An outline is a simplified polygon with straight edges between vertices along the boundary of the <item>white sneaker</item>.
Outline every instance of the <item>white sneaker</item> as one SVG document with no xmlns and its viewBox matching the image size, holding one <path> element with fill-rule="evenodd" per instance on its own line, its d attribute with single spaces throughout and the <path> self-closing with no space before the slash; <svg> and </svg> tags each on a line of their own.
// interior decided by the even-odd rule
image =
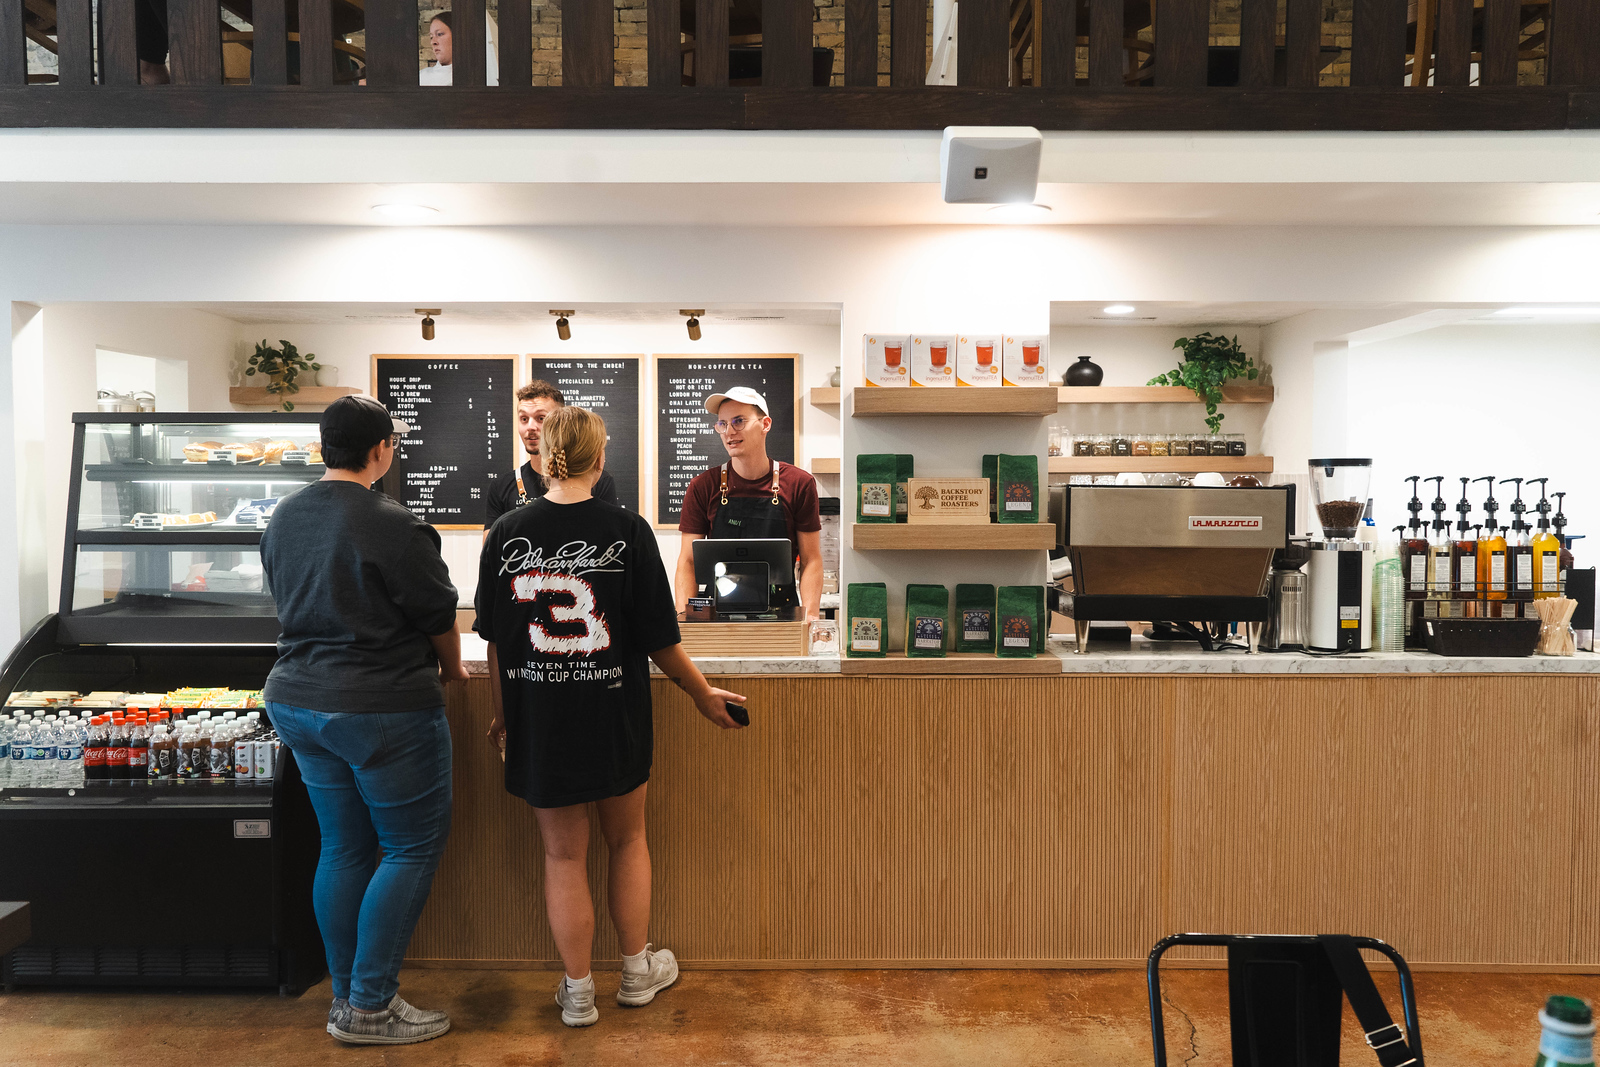
<svg viewBox="0 0 1600 1067">
<path fill-rule="evenodd" d="M 632 974 L 624 969 L 617 997 L 618 1004 L 627 1007 L 643 1006 L 651 1002 L 657 993 L 675 983 L 679 976 L 679 967 L 674 955 L 670 950 L 655 951 L 647 944 L 645 952 L 646 971 Z"/>
<path fill-rule="evenodd" d="M 560 1008 L 563 1023 L 570 1027 L 586 1027 L 594 1024 L 600 1018 L 595 1002 L 595 992 L 592 974 L 579 982 L 573 982 L 564 974 L 555 995 L 555 1001 Z"/>
</svg>

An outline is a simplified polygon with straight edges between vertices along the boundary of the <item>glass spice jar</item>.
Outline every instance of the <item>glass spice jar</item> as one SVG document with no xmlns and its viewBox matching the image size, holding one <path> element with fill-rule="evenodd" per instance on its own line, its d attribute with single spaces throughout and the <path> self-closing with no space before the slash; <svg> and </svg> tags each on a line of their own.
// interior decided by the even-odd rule
<svg viewBox="0 0 1600 1067">
<path fill-rule="evenodd" d="M 1094 437 L 1092 447 L 1094 457 L 1104 457 L 1114 455 L 1114 446 L 1110 435 L 1097 433 Z"/>
<path fill-rule="evenodd" d="M 1062 432 L 1056 428 L 1052 428 L 1048 431 L 1047 446 L 1047 456 L 1052 457 L 1058 457 L 1063 455 L 1062 448 Z"/>
<path fill-rule="evenodd" d="M 1168 456 L 1170 452 L 1170 437 L 1164 434 L 1151 436 L 1149 444 L 1151 456 Z"/>
<path fill-rule="evenodd" d="M 1229 454 L 1227 438 L 1221 432 L 1208 435 L 1209 454 L 1213 456 L 1225 456 Z"/>
<path fill-rule="evenodd" d="M 1210 451 L 1209 441 L 1207 435 L 1199 434 L 1187 434 L 1190 455 L 1196 456 L 1209 455 Z"/>
<path fill-rule="evenodd" d="M 1093 456 L 1093 435 L 1085 434 L 1081 434 L 1073 436 L 1073 456 Z"/>
<path fill-rule="evenodd" d="M 1247 446 L 1244 433 L 1230 433 L 1225 435 L 1228 455 L 1241 457 L 1247 455 Z"/>
<path fill-rule="evenodd" d="M 1173 434 L 1170 439 L 1169 450 L 1170 455 L 1179 456 L 1187 456 L 1191 454 L 1189 435 L 1181 434 Z"/>
<path fill-rule="evenodd" d="M 1113 455 L 1120 457 L 1132 456 L 1132 441 L 1131 435 L 1124 433 L 1112 434 Z"/>
<path fill-rule="evenodd" d="M 1131 440 L 1131 455 L 1138 457 L 1147 457 L 1151 455 L 1151 438 L 1145 434 L 1134 434 Z"/>
</svg>

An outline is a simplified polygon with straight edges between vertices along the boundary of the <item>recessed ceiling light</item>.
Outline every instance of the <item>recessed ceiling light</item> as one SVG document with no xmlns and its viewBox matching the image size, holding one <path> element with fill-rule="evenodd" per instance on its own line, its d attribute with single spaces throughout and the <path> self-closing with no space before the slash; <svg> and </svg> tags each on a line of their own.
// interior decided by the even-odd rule
<svg viewBox="0 0 1600 1067">
<path fill-rule="evenodd" d="M 1041 222 L 1049 219 L 1052 209 L 1047 205 L 1032 203 L 997 204 L 987 210 L 991 221 L 1010 224 L 1019 223 Z"/>
<path fill-rule="evenodd" d="M 1137 310 L 1135 306 L 1124 304 L 1114 304 L 1104 307 L 1102 310 L 1103 314 L 1110 315 L 1129 315 L 1133 313 Z"/>
<path fill-rule="evenodd" d="M 440 213 L 438 209 L 426 205 L 402 203 L 373 204 L 370 211 L 390 221 L 405 223 L 421 223 L 434 220 Z"/>
</svg>

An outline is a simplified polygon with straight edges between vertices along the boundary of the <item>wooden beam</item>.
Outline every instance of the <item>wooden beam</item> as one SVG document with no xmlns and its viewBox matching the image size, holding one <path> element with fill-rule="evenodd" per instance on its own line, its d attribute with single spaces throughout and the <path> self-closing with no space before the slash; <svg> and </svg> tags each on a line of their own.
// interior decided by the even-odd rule
<svg viewBox="0 0 1600 1067">
<path fill-rule="evenodd" d="M 1277 0 L 1242 0 L 1240 19 L 1240 86 L 1248 88 L 1264 88 L 1272 85 L 1275 79 L 1275 65 Z"/>
<path fill-rule="evenodd" d="M 1352 30 L 1351 85 L 1362 87 L 1390 87 L 1403 85 L 1406 50 L 1406 5 L 1396 0 L 1354 0 Z"/>
<path fill-rule="evenodd" d="M 484 0 L 452 0 L 452 87 L 484 87 L 487 78 L 486 39 Z M 563 17 L 563 32 L 568 20 Z M 564 8 L 571 5 L 574 0 L 569 0 Z"/>
<path fill-rule="evenodd" d="M 221 85 L 221 22 L 217 0 L 167 0 L 169 51 L 169 68 L 173 84 L 201 86 Z"/>
<path fill-rule="evenodd" d="M 1473 0 L 1439 0 L 1434 85 L 1439 86 L 1466 86 L 1470 79 L 1473 21 Z"/>
<path fill-rule="evenodd" d="M 890 86 L 902 88 L 910 88 L 924 85 L 927 73 L 928 4 L 923 0 L 890 0 L 890 45 Z"/>
<path fill-rule="evenodd" d="M 1549 85 L 1584 86 L 1600 85 L 1600 0 L 1551 0 L 1547 24 L 1549 28 Z"/>
<path fill-rule="evenodd" d="M 666 90 L 682 88 L 683 58 L 681 0 L 647 0 L 647 36 L 648 62 L 647 81 L 651 90 Z M 506 38 L 505 7 L 502 5 L 502 41 Z M 514 0 L 523 11 L 529 10 L 529 0 Z M 502 84 L 506 84 L 505 58 L 502 53 Z M 515 84 L 527 84 L 531 79 L 531 66 L 528 77 Z M 503 5 L 510 0 L 502 0 Z"/>
<path fill-rule="evenodd" d="M 1517 79 L 1517 55 L 1521 30 L 1521 0 L 1484 0 L 1481 59 L 1479 84 L 1483 86 L 1515 86 Z"/>
<path fill-rule="evenodd" d="M 58 84 L 71 87 L 87 87 L 94 83 L 93 58 L 93 15 L 91 0 L 57 0 L 56 25 L 59 79 Z"/>
<path fill-rule="evenodd" d="M 1323 0 L 1288 0 L 1286 30 L 1286 85 L 1291 88 L 1316 88 L 1320 82 Z"/>
<path fill-rule="evenodd" d="M 1076 0 L 1039 0 L 1037 8 L 1038 15 L 1034 33 L 1035 84 L 1054 89 L 1072 89 L 1076 82 L 1077 13 Z"/>
<path fill-rule="evenodd" d="M 105 86 L 129 87 L 139 85 L 139 68 L 136 49 L 135 0 L 100 0 L 100 83 Z"/>
<path fill-rule="evenodd" d="M 1209 12 L 1209 0 L 1155 0 L 1155 82 L 1158 87 L 1194 88 L 1206 85 Z"/>
<path fill-rule="evenodd" d="M 0 0 L 0 86 L 24 86 L 28 85 L 27 72 L 27 35 L 24 28 L 24 10 L 22 0 Z"/>
<path fill-rule="evenodd" d="M 1088 81 L 1092 88 L 1113 89 L 1122 87 L 1124 62 L 1123 39 L 1125 33 L 1123 0 L 1090 0 L 1089 52 L 1088 57 Z"/>
<path fill-rule="evenodd" d="M 1008 0 L 960 0 L 957 12 L 958 27 L 957 82 L 959 86 L 983 88 L 1004 88 L 1007 83 L 1007 31 L 1009 20 Z"/>
<path fill-rule="evenodd" d="M 277 86 L 287 84 L 287 26 L 285 0 L 253 0 L 251 21 L 253 36 L 251 48 L 252 62 L 252 85 Z"/>
<path fill-rule="evenodd" d="M 300 76 L 301 86 L 309 88 L 327 88 L 332 86 L 333 38 L 331 24 L 331 0 L 298 0 Z M 367 71 L 370 86 L 373 73 L 374 35 L 369 31 L 367 38 Z"/>
<path fill-rule="evenodd" d="M 563 86 L 595 89 L 614 85 L 615 68 L 614 53 L 614 9 L 611 0 L 563 0 L 561 33 Z"/>
<path fill-rule="evenodd" d="M 370 87 L 396 89 L 416 88 L 419 83 L 419 21 L 418 0 L 365 0 L 367 68 L 367 82 Z M 304 13 L 302 9 L 302 48 L 320 46 L 320 42 L 305 42 Z M 326 58 L 331 81 L 331 21 Z M 303 4 L 327 5 L 330 0 L 303 0 Z M 453 27 L 454 34 L 461 35 L 462 29 Z M 304 71 L 305 55 L 301 64 Z"/>
<path fill-rule="evenodd" d="M 812 85 L 813 6 L 811 0 L 762 0 L 762 86 L 785 88 L 806 88 Z"/>
<path fill-rule="evenodd" d="M 695 34 L 694 75 L 696 87 L 725 88 L 728 82 L 728 70 L 729 0 L 695 0 L 696 13 Z"/>
</svg>

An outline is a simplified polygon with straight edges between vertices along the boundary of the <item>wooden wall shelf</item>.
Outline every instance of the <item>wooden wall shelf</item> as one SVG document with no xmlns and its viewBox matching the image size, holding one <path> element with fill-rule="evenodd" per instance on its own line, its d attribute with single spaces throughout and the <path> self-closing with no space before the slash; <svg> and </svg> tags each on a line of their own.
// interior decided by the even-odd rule
<svg viewBox="0 0 1600 1067">
<path fill-rule="evenodd" d="M 810 460 L 810 470 L 813 475 L 820 474 L 827 474 L 836 475 L 841 473 L 841 459 L 837 457 L 819 457 Z"/>
<path fill-rule="evenodd" d="M 1050 523 L 973 525 L 969 524 L 873 524 L 851 523 L 851 545 L 855 550 L 974 551 L 1013 550 L 1018 551 L 1049 550 L 1055 546 L 1056 528 Z"/>
<path fill-rule="evenodd" d="M 814 406 L 838 406 L 841 402 L 841 387 L 815 387 L 808 391 L 808 402 Z"/>
<path fill-rule="evenodd" d="M 859 658 L 841 657 L 841 673 L 847 675 L 973 675 L 996 676 L 1029 675 L 1060 675 L 1063 670 L 1059 657 L 1048 651 L 1031 658 L 1001 658 L 991 654 L 949 652 L 942 658 L 907 657 L 902 653 L 892 653 L 882 658 Z"/>
<path fill-rule="evenodd" d="M 1202 403 L 1191 390 L 1180 387 L 1146 386 L 1126 386 L 1057 387 L 1058 404 L 1108 403 Z M 1224 403 L 1271 403 L 1274 398 L 1274 387 L 1233 385 L 1223 388 Z"/>
<path fill-rule="evenodd" d="M 1273 457 L 1261 455 L 1245 456 L 1213 456 L 1195 457 L 1183 456 L 1149 457 L 1051 457 L 1048 461 L 1049 473 L 1088 474 L 1129 473 L 1194 473 L 1214 471 L 1220 473 L 1269 473 L 1274 470 Z"/>
<path fill-rule="evenodd" d="M 990 415 L 1040 417 L 1055 415 L 1058 406 L 1053 389 L 1037 387 L 983 388 L 862 388 L 852 390 L 854 416 Z"/>
<path fill-rule="evenodd" d="M 280 398 L 268 393 L 266 386 L 256 387 L 229 387 L 229 403 L 244 406 L 278 407 L 284 398 L 292 402 L 298 407 L 302 405 L 326 405 L 342 397 L 362 393 L 360 388 L 349 386 L 322 387 L 318 386 L 303 386 L 298 392 Z"/>
</svg>

